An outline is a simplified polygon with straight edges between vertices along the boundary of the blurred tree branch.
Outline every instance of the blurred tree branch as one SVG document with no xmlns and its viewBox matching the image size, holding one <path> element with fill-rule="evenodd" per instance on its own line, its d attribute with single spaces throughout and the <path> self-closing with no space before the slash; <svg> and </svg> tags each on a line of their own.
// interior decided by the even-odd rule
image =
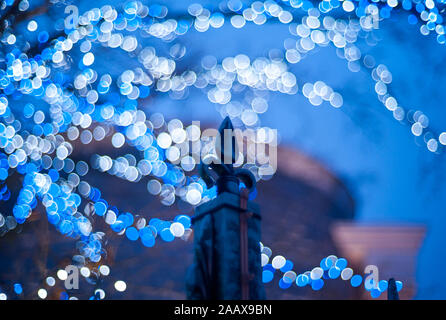
<svg viewBox="0 0 446 320">
<path fill-rule="evenodd" d="M 27 11 L 20 11 L 19 5 L 22 0 L 15 0 L 14 4 L 10 7 L 0 19 L 0 34 L 3 34 L 6 29 L 14 24 L 17 24 L 26 20 L 47 12 L 51 6 L 50 0 L 45 0 L 43 4 L 31 10 Z"/>
<path fill-rule="evenodd" d="M 19 5 L 21 0 L 15 0 L 12 6 L 11 6 L 6 10 L 5 14 L 2 15 L 0 19 L 0 33 L 2 34 L 9 25 L 8 24 L 8 19 L 12 17 L 18 12 L 19 12 Z"/>
<path fill-rule="evenodd" d="M 49 0 L 45 0 L 44 4 L 29 11 L 25 11 L 21 14 L 17 16 L 16 15 L 15 23 L 19 23 L 26 20 L 42 14 L 47 13 L 49 9 L 51 6 L 51 4 Z"/>
</svg>

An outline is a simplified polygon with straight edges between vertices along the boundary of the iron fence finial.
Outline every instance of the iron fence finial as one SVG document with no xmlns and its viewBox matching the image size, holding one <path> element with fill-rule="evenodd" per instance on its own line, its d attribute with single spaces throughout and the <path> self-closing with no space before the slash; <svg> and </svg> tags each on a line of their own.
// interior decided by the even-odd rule
<svg viewBox="0 0 446 320">
<path fill-rule="evenodd" d="M 216 137 L 216 141 L 215 149 L 217 153 L 217 156 L 206 161 L 202 160 L 199 166 L 199 173 L 201 177 L 206 184 L 207 188 L 210 188 L 217 184 L 217 191 L 219 194 L 223 192 L 238 193 L 240 180 L 244 184 L 246 188 L 250 190 L 254 189 L 256 182 L 255 178 L 251 171 L 244 169 L 234 169 L 234 163 L 236 163 L 239 150 L 234 132 L 234 128 L 232 122 L 229 117 L 226 117 L 221 124 L 218 131 L 219 135 Z"/>
</svg>

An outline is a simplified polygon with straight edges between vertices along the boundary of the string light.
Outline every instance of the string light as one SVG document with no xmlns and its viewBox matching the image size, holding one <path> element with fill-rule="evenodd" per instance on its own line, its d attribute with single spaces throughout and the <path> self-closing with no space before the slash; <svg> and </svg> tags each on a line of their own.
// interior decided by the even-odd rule
<svg viewBox="0 0 446 320">
<path fill-rule="evenodd" d="M 316 291 L 321 290 L 327 280 L 340 278 L 344 281 L 349 281 L 352 287 L 358 287 L 364 282 L 364 288 L 369 291 L 372 298 L 378 298 L 381 294 L 387 290 L 388 286 L 387 280 L 381 280 L 375 283 L 374 277 L 365 277 L 364 281 L 362 275 L 354 274 L 352 269 L 348 267 L 348 261 L 344 258 L 339 258 L 334 255 L 330 255 L 322 259 L 319 265 L 308 271 L 298 274 L 292 270 L 294 265 L 291 261 L 280 255 L 272 257 L 272 250 L 268 247 L 260 243 L 262 269 L 262 283 L 268 283 L 273 281 L 274 277 L 277 272 L 282 273 L 278 284 L 281 289 L 287 289 L 294 285 L 301 287 L 309 286 Z M 397 291 L 401 291 L 403 287 L 402 281 L 396 281 Z"/>
</svg>

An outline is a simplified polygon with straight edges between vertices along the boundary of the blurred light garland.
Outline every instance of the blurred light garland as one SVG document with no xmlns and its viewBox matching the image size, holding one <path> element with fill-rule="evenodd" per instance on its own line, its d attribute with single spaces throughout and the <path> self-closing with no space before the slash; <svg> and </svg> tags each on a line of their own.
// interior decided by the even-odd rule
<svg viewBox="0 0 446 320">
<path fill-rule="evenodd" d="M 294 284 L 298 287 L 310 286 L 313 290 L 317 291 L 322 289 L 324 285 L 324 280 L 335 279 L 340 278 L 345 281 L 349 281 L 352 287 L 359 287 L 363 282 L 363 277 L 358 274 L 354 275 L 353 269 L 349 268 L 346 258 L 339 258 L 334 255 L 330 255 L 322 259 L 319 266 L 315 267 L 311 270 L 298 274 L 292 270 L 294 265 L 293 262 L 280 255 L 272 257 L 272 250 L 268 247 L 261 244 L 261 261 L 263 269 L 262 276 L 263 283 L 268 283 L 272 281 L 276 272 L 281 272 L 282 274 L 278 284 L 281 289 L 288 289 Z M 388 289 L 388 280 L 379 280 L 376 284 L 373 277 L 367 277 L 364 281 L 364 288 L 369 291 L 372 298 L 377 298 Z M 396 281 L 397 291 L 401 291 L 403 287 L 402 281 Z"/>
<path fill-rule="evenodd" d="M 138 101 L 151 95 L 152 90 L 168 94 L 173 99 L 182 99 L 192 87 L 203 90 L 211 102 L 217 105 L 221 116 L 229 115 L 238 126 L 260 128 L 260 115 L 268 110 L 268 91 L 297 95 L 299 81 L 289 68 L 317 46 L 335 45 L 339 57 L 347 59 L 350 72 L 367 68 L 376 84 L 374 89 L 379 99 L 398 121 L 409 122 L 414 136 L 422 136 L 429 151 L 439 153 L 446 144 L 446 132 L 436 134 L 429 130 L 429 118 L 421 111 L 406 111 L 389 92 L 392 76 L 386 65 L 377 65 L 370 54 L 363 57 L 355 44 L 360 36 L 371 42 L 375 23 L 390 17 L 391 13 L 402 9 L 409 12 L 408 24 L 419 24 L 422 35 L 435 34 L 438 43 L 445 44 L 443 16 L 445 1 L 340 1 L 336 0 L 313 2 L 304 0 L 274 1 L 256 1 L 248 6 L 237 0 L 221 3 L 217 11 L 212 12 L 199 4 L 189 5 L 188 15 L 177 19 L 169 17 L 167 7 L 157 4 L 146 6 L 137 0 L 124 3 L 122 14 L 109 5 L 89 10 L 79 18 L 79 26 L 52 40 L 47 30 L 37 33 L 37 41 L 46 48 L 33 57 L 28 57 L 21 41 L 8 26 L 1 41 L 12 49 L 5 55 L 5 68 L 0 70 L 0 87 L 4 93 L 0 96 L 0 147 L 5 151 L 0 154 L 0 180 L 5 181 L 15 171 L 25 177 L 12 216 L 0 216 L 0 233 L 11 230 L 26 220 L 39 201 L 45 206 L 48 219 L 63 234 L 82 238 L 81 252 L 93 262 L 99 262 L 102 249 L 100 232 L 93 232 L 88 211 L 102 216 L 115 232 L 126 235 L 130 240 L 140 239 L 145 246 L 153 246 L 157 235 L 168 242 L 191 231 L 186 215 L 179 215 L 171 222 L 152 218 L 147 226 L 141 219 L 135 222 L 133 214 L 120 212 L 102 199 L 100 191 L 79 178 L 88 173 L 88 163 L 81 161 L 76 164 L 69 157 L 73 151 L 73 144 L 78 138 L 83 145 L 110 137 L 113 147 L 120 148 L 125 145 L 134 148 L 144 156 L 139 160 L 130 154 L 112 160 L 108 155 L 95 155 L 91 167 L 135 183 L 149 175 L 155 176 L 147 184 L 148 192 L 161 195 L 163 205 L 173 205 L 177 196 L 194 206 L 215 197 L 215 190 L 207 190 L 204 182 L 195 175 L 186 176 L 197 164 L 194 158 L 181 153 L 183 143 L 200 143 L 200 129 L 192 125 L 186 128 L 177 118 L 166 123 L 163 114 L 153 114 L 148 120 L 144 111 L 138 110 Z M 252 59 L 241 54 L 223 59 L 220 64 L 213 56 L 204 57 L 198 69 L 177 73 L 175 60 L 185 55 L 185 48 L 179 43 L 172 45 L 169 52 L 170 58 L 159 55 L 153 47 L 140 48 L 136 37 L 125 33 L 139 30 L 143 36 L 151 36 L 169 42 L 193 29 L 200 32 L 222 27 L 227 20 L 235 28 L 241 28 L 250 22 L 260 25 L 272 20 L 289 25 L 289 32 L 298 39 L 286 39 L 283 50 L 271 50 L 269 56 Z M 109 74 L 100 75 L 91 67 L 96 60 L 92 50 L 100 46 L 118 48 L 136 57 L 140 67 L 126 70 L 115 79 Z M 326 101 L 335 108 L 343 106 L 343 96 L 322 81 L 302 83 L 302 93 L 315 107 Z M 83 55 L 76 67 L 67 54 L 77 46 Z M 286 271 L 280 285 L 286 288 L 293 276 L 291 269 Z M 0 189 L 1 199 L 7 201 L 11 194 L 4 182 Z M 38 30 L 38 23 L 31 19 L 26 27 L 30 34 Z M 250 168 L 258 179 L 263 179 L 256 166 Z M 78 210 L 83 201 L 79 193 L 85 200 L 84 215 Z M 239 101 L 236 97 L 242 95 L 244 86 L 250 89 Z M 26 102 L 21 109 L 16 102 L 20 99 Z M 19 11 L 27 11 L 29 6 L 23 4 Z M 76 73 L 72 79 L 66 75 L 67 71 Z M 303 280 L 305 273 L 294 278 Z"/>
<path fill-rule="evenodd" d="M 340 278 L 344 281 L 348 281 L 352 287 L 359 287 L 363 283 L 365 290 L 369 292 L 371 298 L 379 298 L 381 294 L 387 291 L 388 285 L 388 280 L 377 280 L 376 284 L 373 277 L 366 277 L 364 280 L 360 274 L 354 274 L 353 269 L 349 268 L 347 260 L 334 255 L 330 255 L 322 259 L 319 266 L 315 267 L 310 271 L 298 274 L 292 270 L 294 265 L 291 261 L 280 255 L 272 257 L 272 250 L 260 243 L 262 270 L 262 283 L 268 283 L 272 281 L 276 272 L 281 272 L 282 274 L 278 284 L 281 289 L 288 289 L 294 284 L 299 288 L 309 286 L 315 291 L 321 290 L 325 284 L 324 280 L 335 279 Z M 109 266 L 102 264 L 94 268 L 85 267 L 85 258 L 82 256 L 74 256 L 73 261 L 79 269 L 79 272 L 89 283 L 96 284 L 100 277 L 108 277 L 111 271 Z M 65 281 L 68 275 L 64 269 L 59 269 L 56 274 L 56 277 L 48 276 L 45 280 L 45 285 L 37 290 L 37 296 L 41 299 L 46 299 L 48 295 L 48 290 L 55 286 L 57 277 L 61 281 Z M 106 293 L 104 289 L 98 287 L 94 290 L 94 294 L 88 299 L 93 300 L 101 300 L 105 298 Z M 127 287 L 126 282 L 119 280 L 114 283 L 115 290 L 119 292 L 124 292 Z M 70 296 L 63 290 L 60 295 L 60 300 L 78 300 L 76 296 Z M 20 295 L 24 292 L 21 284 L 15 283 L 13 287 L 15 295 Z M 403 287 L 402 281 L 396 281 L 397 292 L 401 291 Z M 0 291 L 0 300 L 7 300 L 7 294 Z"/>
</svg>

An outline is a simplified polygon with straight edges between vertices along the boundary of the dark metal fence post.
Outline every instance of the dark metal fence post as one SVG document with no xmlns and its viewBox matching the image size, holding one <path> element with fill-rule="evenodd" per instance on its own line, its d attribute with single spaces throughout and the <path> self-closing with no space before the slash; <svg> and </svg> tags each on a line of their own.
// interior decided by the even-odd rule
<svg viewBox="0 0 446 320">
<path fill-rule="evenodd" d="M 255 187 L 255 179 L 250 171 L 242 169 L 233 169 L 236 155 L 236 147 L 233 132 L 231 132 L 231 150 L 226 149 L 228 136 L 224 131 L 233 129 L 231 121 L 227 117 L 219 128 L 221 153 L 220 157 L 221 163 L 200 164 L 200 174 L 208 187 L 217 186 L 217 197 L 213 200 L 203 204 L 195 209 L 195 214 L 192 219 L 194 231 L 194 264 L 189 268 L 186 283 L 188 299 L 209 299 L 216 300 L 239 299 L 264 299 L 265 297 L 262 279 L 260 248 L 260 214 L 258 205 L 248 200 L 249 191 Z M 244 183 L 246 189 L 239 190 L 240 181 Z M 229 157 L 233 161 L 223 161 Z"/>
<path fill-rule="evenodd" d="M 387 292 L 388 296 L 388 300 L 399 300 L 399 296 L 394 278 L 390 278 L 388 282 L 388 288 Z"/>
</svg>

